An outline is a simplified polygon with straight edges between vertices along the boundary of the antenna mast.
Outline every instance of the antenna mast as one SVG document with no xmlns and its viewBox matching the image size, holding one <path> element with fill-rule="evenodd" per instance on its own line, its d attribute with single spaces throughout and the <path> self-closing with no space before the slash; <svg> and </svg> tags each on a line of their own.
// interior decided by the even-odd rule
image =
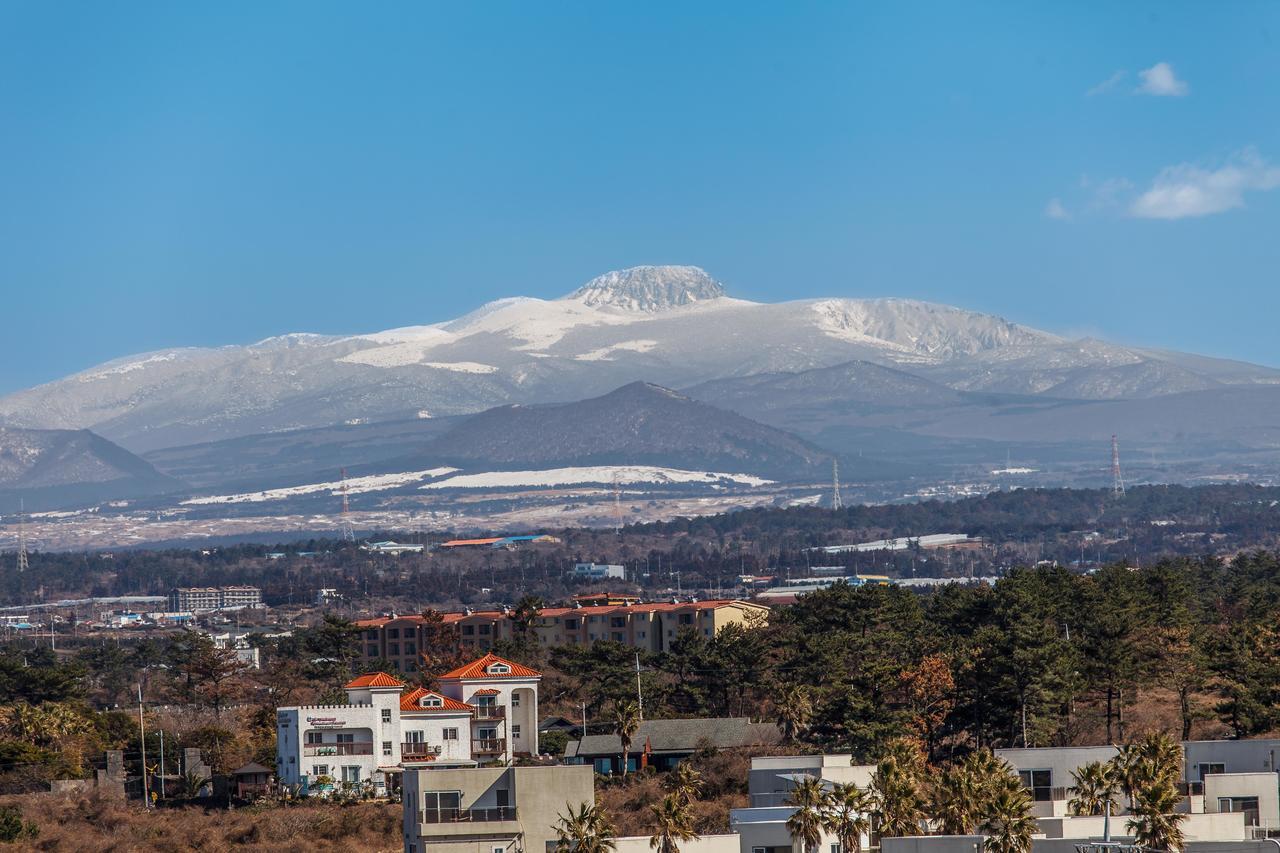
<svg viewBox="0 0 1280 853">
<path fill-rule="evenodd" d="M 353 526 L 350 515 L 348 486 L 347 481 L 347 472 L 344 466 L 341 470 L 341 490 L 342 500 L 341 523 L 341 537 L 343 541 L 354 542 L 355 538 Z"/>
<path fill-rule="evenodd" d="M 1111 470 L 1113 482 L 1112 489 L 1114 497 L 1123 497 L 1125 494 L 1125 488 L 1120 465 L 1120 459 L 1117 435 L 1113 434 L 1111 441 L 1112 445 L 1112 453 Z"/>
<path fill-rule="evenodd" d="M 28 570 L 29 566 L 27 544 L 25 530 L 25 504 L 24 500 L 20 500 L 20 509 L 18 523 L 18 540 L 17 573 L 23 573 Z"/>
<path fill-rule="evenodd" d="M 838 460 L 833 458 L 832 491 L 832 510 L 839 510 L 843 508 L 838 469 Z"/>
</svg>

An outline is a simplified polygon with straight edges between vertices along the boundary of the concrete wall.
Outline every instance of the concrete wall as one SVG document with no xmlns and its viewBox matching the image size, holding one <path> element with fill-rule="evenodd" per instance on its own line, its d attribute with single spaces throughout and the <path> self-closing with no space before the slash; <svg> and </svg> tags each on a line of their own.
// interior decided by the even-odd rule
<svg viewBox="0 0 1280 853">
<path fill-rule="evenodd" d="M 778 806 L 785 805 L 787 793 L 794 788 L 794 781 L 782 777 L 786 775 L 805 774 L 836 784 L 852 783 L 864 788 L 868 786 L 875 768 L 871 765 L 850 765 L 851 757 L 847 754 L 762 757 L 752 759 L 752 765 L 748 777 L 748 785 L 752 806 Z"/>
<path fill-rule="evenodd" d="M 1246 837 L 1243 815 L 1239 813 L 1229 814 L 1189 814 L 1182 826 L 1187 841 L 1240 841 Z M 1105 817 L 1101 816 L 1081 816 L 1077 817 L 1054 817 L 1038 818 L 1039 830 L 1048 839 L 1086 840 L 1103 838 Z M 1111 834 L 1114 839 L 1128 836 L 1127 823 L 1130 818 L 1126 816 L 1112 816 L 1111 821 Z"/>
<path fill-rule="evenodd" d="M 680 853 L 740 853 L 740 837 L 734 833 L 727 834 L 705 835 L 693 840 L 679 843 Z M 615 839 L 617 853 L 653 853 L 650 843 L 650 836 L 627 836 Z M 526 853 L 534 853 L 531 848 L 526 848 Z"/>
<path fill-rule="evenodd" d="M 893 837 L 881 839 L 881 853 L 982 853 L 985 837 L 979 835 L 975 836 L 922 836 L 901 838 Z"/>
</svg>

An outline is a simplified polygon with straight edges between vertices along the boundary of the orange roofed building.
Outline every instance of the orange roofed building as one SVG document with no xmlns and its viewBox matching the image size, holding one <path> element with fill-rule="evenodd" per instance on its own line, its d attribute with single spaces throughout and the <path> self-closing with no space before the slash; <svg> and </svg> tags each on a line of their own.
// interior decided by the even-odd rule
<svg viewBox="0 0 1280 853">
<path fill-rule="evenodd" d="M 510 764 L 517 755 L 537 753 L 538 672 L 488 653 L 466 665 L 439 677 L 439 691 L 408 687 L 403 681 L 385 672 L 368 672 L 346 683 L 346 704 L 284 707 L 277 709 L 277 777 L 281 784 L 320 794 L 343 782 L 368 787 L 380 794 L 398 788 L 399 774 L 406 768 L 462 768 L 494 763 Z"/>
<path fill-rule="evenodd" d="M 707 639 L 731 623 L 751 627 L 768 623 L 769 607 L 734 599 L 676 602 L 640 603 L 634 597 L 600 594 L 592 598 L 575 600 L 572 606 L 542 608 L 530 627 L 542 646 L 587 645 L 606 639 L 647 651 L 665 652 L 682 630 L 690 630 Z M 385 616 L 356 622 L 361 630 L 361 652 L 364 662 L 386 660 L 397 672 L 416 673 L 422 649 L 439 642 L 438 632 L 442 626 L 457 630 L 457 641 L 464 650 L 488 651 L 498 639 L 510 639 L 516 626 L 508 609 L 443 614 L 442 622 L 419 615 Z"/>
</svg>

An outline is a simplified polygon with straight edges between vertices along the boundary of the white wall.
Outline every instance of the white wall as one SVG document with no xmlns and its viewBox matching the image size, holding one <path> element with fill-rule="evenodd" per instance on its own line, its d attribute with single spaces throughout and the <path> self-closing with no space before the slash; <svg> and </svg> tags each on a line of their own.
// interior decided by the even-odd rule
<svg viewBox="0 0 1280 853">
<path fill-rule="evenodd" d="M 740 837 L 735 833 L 706 835 L 693 840 L 679 843 L 680 853 L 740 853 Z M 650 843 L 650 836 L 628 836 L 615 839 L 617 853 L 653 853 Z"/>
</svg>

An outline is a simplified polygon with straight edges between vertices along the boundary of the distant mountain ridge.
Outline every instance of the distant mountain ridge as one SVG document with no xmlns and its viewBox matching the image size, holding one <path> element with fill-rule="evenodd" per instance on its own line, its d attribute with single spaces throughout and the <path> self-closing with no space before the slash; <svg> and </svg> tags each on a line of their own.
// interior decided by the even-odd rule
<svg viewBox="0 0 1280 853">
<path fill-rule="evenodd" d="M 903 372 L 952 391 L 1103 400 L 1135 399 L 1234 386 L 1276 385 L 1280 371 L 1237 362 L 1088 341 L 1073 341 L 989 315 L 913 300 L 827 298 L 763 304 L 732 298 L 721 283 L 695 266 L 649 266 L 607 273 L 557 299 L 499 299 L 455 320 L 353 336 L 284 335 L 245 346 L 166 350 L 116 360 L 54 382 L 0 398 L 0 423 L 16 427 L 90 429 L 137 452 L 288 430 L 469 414 L 512 403 L 535 404 L 586 399 L 638 380 L 678 389 L 761 374 L 799 373 L 857 362 Z"/>
<path fill-rule="evenodd" d="M 159 472 L 154 466 L 115 444 L 87 430 L 37 430 L 0 428 L 0 498 L 6 505 L 0 512 L 13 512 L 20 498 L 30 510 L 96 501 L 149 496 L 182 488 L 180 482 Z"/>
</svg>

